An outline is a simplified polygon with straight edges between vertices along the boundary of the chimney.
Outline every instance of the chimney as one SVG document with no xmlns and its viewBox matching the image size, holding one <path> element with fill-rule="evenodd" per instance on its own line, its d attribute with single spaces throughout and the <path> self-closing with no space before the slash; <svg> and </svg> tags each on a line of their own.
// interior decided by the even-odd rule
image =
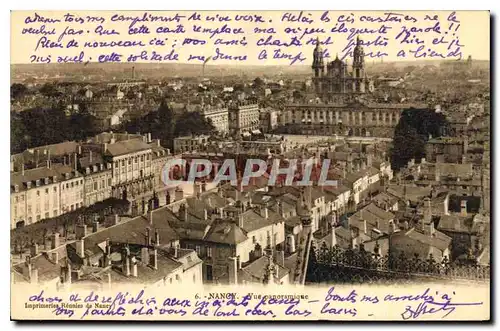
<svg viewBox="0 0 500 331">
<path fill-rule="evenodd" d="M 90 149 L 89 154 L 89 163 L 92 164 L 92 152 Z"/>
<path fill-rule="evenodd" d="M 150 256 L 149 253 L 149 249 L 146 247 L 142 247 L 141 250 L 141 260 L 143 264 L 148 265 L 149 265 Z"/>
<path fill-rule="evenodd" d="M 114 214 L 113 225 L 118 225 L 120 221 L 120 218 L 118 214 Z"/>
<path fill-rule="evenodd" d="M 51 258 L 54 263 L 57 264 L 59 263 L 59 256 L 58 252 L 52 252 L 51 255 L 52 255 Z"/>
<path fill-rule="evenodd" d="M 158 249 L 154 248 L 152 256 L 152 264 L 151 262 L 153 269 L 157 270 L 158 268 L 158 259 L 157 250 Z"/>
<path fill-rule="evenodd" d="M 173 246 L 174 252 L 174 258 L 178 258 L 179 255 L 178 254 L 179 252 L 178 251 L 179 247 L 176 245 Z"/>
<path fill-rule="evenodd" d="M 332 224 L 331 231 L 331 240 L 330 245 L 332 246 L 329 248 L 333 248 L 337 245 L 336 238 L 336 227 L 333 225 Z"/>
<path fill-rule="evenodd" d="M 66 267 L 65 282 L 69 284 L 72 282 L 72 268 L 70 263 L 67 263 Z"/>
<path fill-rule="evenodd" d="M 366 234 L 367 234 L 367 221 L 365 220 L 363 220 L 363 233 Z"/>
<path fill-rule="evenodd" d="M 81 155 L 82 153 L 82 146 L 80 145 L 78 145 L 78 155 Z"/>
<path fill-rule="evenodd" d="M 403 223 L 403 227 L 405 231 L 409 230 L 409 223 L 406 219 Z"/>
<path fill-rule="evenodd" d="M 150 246 L 151 246 L 151 245 L 150 228 L 148 227 L 146 228 L 145 241 L 145 245 Z"/>
<path fill-rule="evenodd" d="M 76 173 L 77 169 L 77 153 L 75 153 L 74 156 L 74 170 Z"/>
<path fill-rule="evenodd" d="M 241 228 L 243 228 L 244 224 L 243 216 L 240 212 L 237 217 L 238 217 L 238 226 Z"/>
<path fill-rule="evenodd" d="M 276 250 L 275 253 L 274 259 L 277 264 L 281 266 L 284 266 L 285 257 L 284 256 L 284 251 L 282 250 Z"/>
<path fill-rule="evenodd" d="M 389 234 L 394 234 L 396 231 L 396 225 L 394 221 L 393 221 L 389 223 Z"/>
<path fill-rule="evenodd" d="M 128 246 L 127 245 L 124 249 L 124 251 L 122 254 L 122 263 L 123 263 L 122 267 L 122 271 L 125 276 L 129 277 L 131 272 L 130 271 L 130 251 Z"/>
<path fill-rule="evenodd" d="M 111 264 L 111 243 L 109 237 L 106 241 L 106 247 L 105 262 L 104 260 L 105 266 L 110 266 Z"/>
<path fill-rule="evenodd" d="M 160 238 L 159 233 L 156 229 L 155 234 L 155 244 L 156 246 L 160 245 Z"/>
<path fill-rule="evenodd" d="M 30 254 L 31 256 L 35 256 L 39 254 L 39 247 L 37 243 L 34 243 L 30 248 Z"/>
<path fill-rule="evenodd" d="M 460 215 L 463 216 L 467 216 L 467 200 L 461 200 L 460 205 Z"/>
<path fill-rule="evenodd" d="M 208 220 L 208 213 L 207 209 L 202 210 L 204 211 L 204 217 L 203 215 L 204 219 L 204 220 Z"/>
<path fill-rule="evenodd" d="M 264 208 L 263 206 L 260 210 L 260 212 L 261 216 L 265 219 L 268 219 L 268 209 L 266 205 Z"/>
<path fill-rule="evenodd" d="M 106 153 L 108 148 L 108 144 L 107 143 L 103 143 L 102 147 L 103 151 L 103 153 Z"/>
<path fill-rule="evenodd" d="M 99 221 L 95 220 L 93 223 L 93 228 L 92 230 L 95 234 L 95 232 L 99 231 Z"/>
<path fill-rule="evenodd" d="M 443 209 L 444 215 L 449 215 L 449 195 L 448 193 L 443 203 L 443 205 L 444 211 Z"/>
<path fill-rule="evenodd" d="M 78 224 L 76 227 L 76 239 L 81 239 L 87 236 L 87 226 L 84 224 Z"/>
<path fill-rule="evenodd" d="M 291 254 L 295 253 L 296 248 L 295 245 L 295 238 L 293 234 L 289 234 L 287 237 L 288 249 L 289 253 Z"/>
<path fill-rule="evenodd" d="M 148 221 L 150 226 L 154 225 L 153 224 L 153 210 L 149 210 L 151 211 L 148 211 Z"/>
<path fill-rule="evenodd" d="M 85 250 L 84 245 L 84 241 L 83 239 L 75 240 L 76 250 L 77 255 L 83 258 L 85 253 L 84 252 Z"/>
<path fill-rule="evenodd" d="M 30 284 L 38 284 L 38 269 L 33 268 L 30 264 L 29 271 L 29 278 Z"/>
<path fill-rule="evenodd" d="M 424 212 L 423 210 L 424 218 L 424 223 L 430 223 L 432 219 L 431 200 L 427 197 L 425 198 L 424 199 Z"/>
<path fill-rule="evenodd" d="M 432 221 L 428 226 L 428 230 L 429 234 L 431 237 L 434 236 L 435 232 L 434 224 Z"/>
<path fill-rule="evenodd" d="M 234 285 L 238 284 L 237 273 L 238 273 L 237 258 L 235 257 L 230 257 L 229 260 L 228 269 L 229 279 L 229 283 L 230 285 Z"/>
<path fill-rule="evenodd" d="M 138 276 L 137 269 L 137 261 L 135 257 L 136 256 L 132 256 L 130 260 L 130 264 L 132 265 L 132 275 L 133 277 L 137 277 Z"/>
</svg>

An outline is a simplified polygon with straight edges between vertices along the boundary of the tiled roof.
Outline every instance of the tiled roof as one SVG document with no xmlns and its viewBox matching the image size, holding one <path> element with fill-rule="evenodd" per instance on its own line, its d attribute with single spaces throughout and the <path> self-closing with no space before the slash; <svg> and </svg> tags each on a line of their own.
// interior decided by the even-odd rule
<svg viewBox="0 0 500 331">
<path fill-rule="evenodd" d="M 238 272 L 238 281 L 243 280 L 249 282 L 258 282 L 262 283 L 263 282 L 266 270 L 269 264 L 269 260 L 267 256 L 261 256 L 261 257 L 242 268 Z M 278 264 L 278 263 L 274 262 L 274 265 L 278 267 L 278 278 L 280 279 L 289 274 L 290 270 L 287 268 Z"/>
<path fill-rule="evenodd" d="M 212 242 L 232 245 L 236 245 L 247 240 L 248 238 L 241 228 L 240 228 L 234 223 L 220 220 L 215 222 L 211 227 L 208 233 L 205 237 L 204 240 Z"/>
<path fill-rule="evenodd" d="M 129 140 L 116 142 L 107 146 L 107 154 L 114 156 L 118 156 L 137 152 L 147 150 L 151 150 L 151 146 L 141 140 L 137 139 L 131 139 Z"/>
</svg>

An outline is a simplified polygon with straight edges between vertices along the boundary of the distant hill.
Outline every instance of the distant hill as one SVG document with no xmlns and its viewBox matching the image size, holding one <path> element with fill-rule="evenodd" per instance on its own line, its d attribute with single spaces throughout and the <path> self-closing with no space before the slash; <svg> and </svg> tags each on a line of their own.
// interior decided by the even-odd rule
<svg viewBox="0 0 500 331">
<path fill-rule="evenodd" d="M 28 78 L 36 77 L 48 80 L 53 79 L 85 80 L 102 79 L 110 80 L 114 78 L 118 80 L 132 78 L 132 68 L 135 67 L 136 77 L 141 79 L 162 80 L 166 78 L 183 77 L 202 77 L 202 64 L 151 63 L 112 63 L 64 64 L 52 63 L 50 64 L 11 64 L 11 82 L 21 82 Z M 215 65 L 207 64 L 205 68 L 204 77 L 246 76 L 250 78 L 261 76 L 275 76 L 284 75 L 288 77 L 299 76 L 310 76 L 312 71 L 310 65 L 294 65 L 290 66 L 284 65 L 279 66 L 273 65 L 269 66 L 263 65 L 259 66 L 251 65 Z M 434 60 L 386 62 L 376 62 L 367 60 L 366 65 L 367 73 L 380 72 L 402 68 L 408 66 L 422 66 L 431 65 L 438 66 L 442 63 L 448 61 Z M 474 65 L 489 68 L 489 61 L 474 60 Z"/>
</svg>

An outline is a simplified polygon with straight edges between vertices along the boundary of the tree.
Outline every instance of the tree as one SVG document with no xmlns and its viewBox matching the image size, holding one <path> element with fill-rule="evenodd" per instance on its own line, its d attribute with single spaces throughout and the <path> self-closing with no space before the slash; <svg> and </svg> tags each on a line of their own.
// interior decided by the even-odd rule
<svg viewBox="0 0 500 331">
<path fill-rule="evenodd" d="M 70 134 L 72 140 L 83 140 L 90 136 L 95 135 L 96 120 L 95 116 L 91 115 L 88 111 L 82 111 L 84 112 L 75 113 L 70 116 L 69 121 Z"/>
<path fill-rule="evenodd" d="M 11 85 L 11 99 L 17 99 L 23 97 L 28 91 L 27 87 L 23 84 L 15 83 Z"/>
<path fill-rule="evenodd" d="M 263 87 L 264 83 L 264 82 L 260 77 L 256 77 L 258 78 L 255 78 L 253 82 L 253 86 L 257 88 L 262 87 Z"/>
<path fill-rule="evenodd" d="M 210 120 L 204 117 L 201 113 L 197 112 L 185 112 L 176 120 L 174 134 L 176 137 L 191 134 L 197 135 L 206 134 L 210 134 L 214 132 L 215 128 Z"/>
<path fill-rule="evenodd" d="M 393 169 L 398 170 L 402 167 L 406 166 L 409 160 L 414 159 L 419 160 L 425 156 L 425 145 L 429 138 L 429 135 L 436 137 L 441 136 L 442 130 L 450 125 L 443 114 L 435 112 L 429 109 L 419 109 L 411 108 L 404 111 L 398 124 L 395 129 L 393 148 L 391 151 L 391 165 Z"/>
</svg>

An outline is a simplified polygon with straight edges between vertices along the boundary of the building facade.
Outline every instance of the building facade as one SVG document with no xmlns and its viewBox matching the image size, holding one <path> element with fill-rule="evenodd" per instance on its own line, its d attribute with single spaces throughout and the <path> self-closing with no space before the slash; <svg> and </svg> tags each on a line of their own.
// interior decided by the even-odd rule
<svg viewBox="0 0 500 331">
<path fill-rule="evenodd" d="M 257 104 L 237 103 L 239 104 L 234 105 L 229 108 L 229 125 L 230 133 L 234 135 L 250 134 L 253 130 L 258 130 L 260 126 L 260 117 L 259 108 Z"/>
</svg>

